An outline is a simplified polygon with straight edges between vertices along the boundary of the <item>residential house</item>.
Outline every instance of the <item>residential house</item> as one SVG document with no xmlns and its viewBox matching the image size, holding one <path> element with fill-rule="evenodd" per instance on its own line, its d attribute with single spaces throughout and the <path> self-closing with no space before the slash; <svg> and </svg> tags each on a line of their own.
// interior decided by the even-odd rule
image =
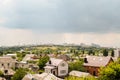
<svg viewBox="0 0 120 80">
<path fill-rule="evenodd" d="M 51 58 L 49 58 L 51 59 L 47 62 L 45 67 L 44 68 L 46 73 L 51 73 L 57 76 L 62 77 L 67 75 L 68 73 L 68 63 L 65 61 L 61 59 Z"/>
<path fill-rule="evenodd" d="M 0 57 L 0 68 L 8 69 L 13 68 L 15 67 L 16 61 L 17 60 L 15 60 L 10 57 Z"/>
<path fill-rule="evenodd" d="M 35 72 L 38 72 L 39 68 L 39 66 L 37 64 L 29 63 L 21 61 L 22 62 L 17 62 L 16 64 L 16 68 L 27 68 Z"/>
<path fill-rule="evenodd" d="M 33 54 L 26 54 L 26 55 L 23 59 L 22 61 L 25 62 L 33 60 L 36 61 L 34 60 L 38 60 L 38 59 L 37 55 Z"/>
<path fill-rule="evenodd" d="M 99 75 L 99 71 L 100 67 L 106 67 L 110 62 L 114 62 L 113 61 L 112 57 L 108 56 L 109 57 L 104 57 L 100 56 L 102 57 L 98 56 L 87 56 L 84 60 L 84 64 L 83 64 L 85 69 L 87 69 L 85 70 L 91 74 L 91 75 L 98 76 Z"/>
<path fill-rule="evenodd" d="M 28 68 L 29 66 L 27 62 L 21 61 L 22 62 L 17 62 L 16 64 L 16 68 Z"/>
<path fill-rule="evenodd" d="M 5 78 L 6 76 L 9 80 L 10 78 L 10 77 L 14 75 L 15 72 L 10 68 L 15 68 L 16 64 L 16 60 L 15 60 L 10 57 L 0 57 L 0 69 L 3 73 Z"/>
</svg>

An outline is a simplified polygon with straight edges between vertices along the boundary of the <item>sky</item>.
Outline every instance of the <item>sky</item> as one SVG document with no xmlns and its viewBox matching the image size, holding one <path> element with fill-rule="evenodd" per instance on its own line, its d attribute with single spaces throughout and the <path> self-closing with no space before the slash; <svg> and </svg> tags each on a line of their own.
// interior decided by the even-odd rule
<svg viewBox="0 0 120 80">
<path fill-rule="evenodd" d="M 10 46 L 17 45 L 34 44 L 55 43 L 55 44 L 68 43 L 80 44 L 81 43 L 91 44 L 92 43 L 100 44 L 101 46 L 112 47 L 120 47 L 120 0 L 0 0 L 0 46 Z"/>
</svg>

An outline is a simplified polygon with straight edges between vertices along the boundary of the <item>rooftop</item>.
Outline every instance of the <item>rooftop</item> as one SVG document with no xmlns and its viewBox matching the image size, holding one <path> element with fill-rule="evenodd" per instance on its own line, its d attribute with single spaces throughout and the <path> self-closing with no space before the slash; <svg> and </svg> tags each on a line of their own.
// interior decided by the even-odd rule
<svg viewBox="0 0 120 80">
<path fill-rule="evenodd" d="M 87 63 L 84 63 L 84 66 L 93 66 L 98 67 L 105 66 L 110 62 L 108 61 L 113 60 L 112 57 L 108 56 L 107 57 L 97 56 L 87 56 L 86 59 L 87 59 Z"/>
<path fill-rule="evenodd" d="M 77 71 L 71 71 L 69 74 L 69 75 L 74 76 L 81 77 L 85 77 L 91 75 L 89 73 Z"/>
<path fill-rule="evenodd" d="M 5 63 L 16 62 L 16 60 L 15 60 L 10 57 L 0 57 L 0 63 Z"/>
<path fill-rule="evenodd" d="M 57 66 L 63 61 L 62 59 L 50 58 L 50 62 L 49 60 L 46 65 L 50 65 Z"/>
<path fill-rule="evenodd" d="M 41 74 L 29 74 L 25 75 L 25 77 L 21 80 L 31 80 L 33 79 L 38 80 L 64 80 L 57 77 L 50 73 L 43 73 Z"/>
</svg>

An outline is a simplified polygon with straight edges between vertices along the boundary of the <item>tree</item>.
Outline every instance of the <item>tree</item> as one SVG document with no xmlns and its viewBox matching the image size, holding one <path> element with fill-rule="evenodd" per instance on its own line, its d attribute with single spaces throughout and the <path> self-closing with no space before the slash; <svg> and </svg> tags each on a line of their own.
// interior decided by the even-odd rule
<svg viewBox="0 0 120 80">
<path fill-rule="evenodd" d="M 2 71 L 0 69 L 0 77 L 4 77 L 2 76 L 4 75 Z"/>
<path fill-rule="evenodd" d="M 11 79 L 12 80 L 22 80 L 22 79 L 27 73 L 25 69 L 21 68 L 19 68 L 16 72 Z"/>
<path fill-rule="evenodd" d="M 64 79 L 66 80 L 98 80 L 98 79 L 93 77 L 93 76 L 81 77 L 69 76 Z"/>
<path fill-rule="evenodd" d="M 91 51 L 90 49 L 88 52 L 88 55 L 92 55 L 90 54 L 93 53 L 92 49 Z"/>
<path fill-rule="evenodd" d="M 88 51 L 88 55 L 92 55 L 91 54 L 95 55 L 95 53 L 92 49 Z"/>
<path fill-rule="evenodd" d="M 47 56 L 43 56 L 45 57 L 40 57 L 38 64 L 39 68 L 39 69 L 43 69 L 43 68 L 48 61 L 49 61 L 49 57 Z"/>
<path fill-rule="evenodd" d="M 80 71 L 84 71 L 85 70 L 83 66 L 83 61 L 81 60 L 82 61 L 78 61 L 69 63 L 69 71 L 76 70 Z"/>
<path fill-rule="evenodd" d="M 105 48 L 103 51 L 103 56 L 108 56 L 108 52 Z"/>
<path fill-rule="evenodd" d="M 14 56 L 12 56 L 12 59 L 16 59 L 16 57 Z"/>
<path fill-rule="evenodd" d="M 23 61 L 21 60 L 25 57 L 26 53 L 24 52 L 20 53 L 17 53 L 18 62 L 19 61 Z"/>
<path fill-rule="evenodd" d="M 100 80 L 120 80 L 120 58 L 119 60 L 110 64 L 106 67 L 102 67 L 100 70 Z"/>
<path fill-rule="evenodd" d="M 111 56 L 114 57 L 114 50 L 111 51 Z"/>
</svg>

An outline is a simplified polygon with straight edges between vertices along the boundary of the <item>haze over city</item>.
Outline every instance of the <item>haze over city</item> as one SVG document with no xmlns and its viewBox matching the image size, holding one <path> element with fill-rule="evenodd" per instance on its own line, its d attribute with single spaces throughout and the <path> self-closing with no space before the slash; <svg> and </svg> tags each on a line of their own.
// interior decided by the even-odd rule
<svg viewBox="0 0 120 80">
<path fill-rule="evenodd" d="M 0 45 L 3 46 L 10 46 L 22 44 L 30 44 L 51 43 L 59 44 L 64 43 L 73 43 L 77 44 L 84 43 L 88 44 L 93 43 L 100 44 L 101 46 L 105 46 L 120 47 L 120 19 L 120 0 L 70 0 L 0 0 Z"/>
</svg>

